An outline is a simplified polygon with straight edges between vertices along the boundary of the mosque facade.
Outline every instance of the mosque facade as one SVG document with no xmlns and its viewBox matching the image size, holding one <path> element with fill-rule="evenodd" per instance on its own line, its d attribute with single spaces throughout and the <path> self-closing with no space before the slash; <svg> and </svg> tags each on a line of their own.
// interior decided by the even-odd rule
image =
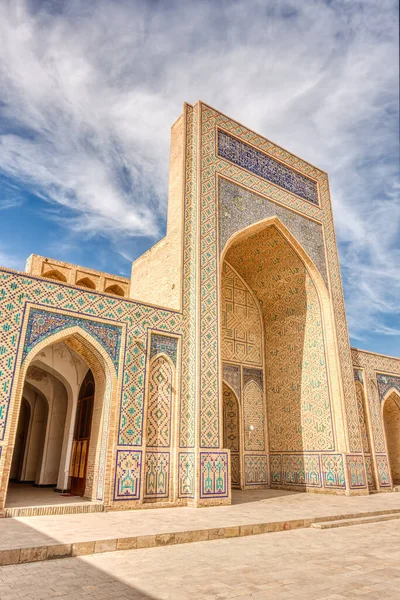
<svg viewBox="0 0 400 600">
<path fill-rule="evenodd" d="M 400 359 L 350 348 L 327 174 L 200 101 L 194 106 L 187 104 L 172 127 L 167 235 L 135 261 L 130 280 L 33 254 L 24 273 L 0 267 L 0 515 L 12 516 L 8 503 L 10 489 L 51 488 L 106 510 L 149 508 L 153 506 L 204 506 L 230 504 L 233 489 L 249 490 L 269 488 L 350 495 L 394 490 L 400 482 Z"/>
</svg>

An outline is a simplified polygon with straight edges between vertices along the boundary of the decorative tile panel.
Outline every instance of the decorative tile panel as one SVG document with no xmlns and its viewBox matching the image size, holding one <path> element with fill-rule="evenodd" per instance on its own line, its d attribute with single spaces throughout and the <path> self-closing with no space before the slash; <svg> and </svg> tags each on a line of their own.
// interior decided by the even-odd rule
<svg viewBox="0 0 400 600">
<path fill-rule="evenodd" d="M 278 161 L 242 141 L 235 138 L 220 130 L 218 132 L 218 155 L 221 157 L 234 163 L 240 167 L 248 170 L 256 175 L 265 179 L 316 205 L 319 205 L 317 183 L 308 177 L 297 172 Z"/>
<path fill-rule="evenodd" d="M 169 357 L 176 367 L 177 361 L 177 355 L 178 339 L 174 337 L 167 337 L 169 336 L 153 333 L 151 335 L 150 355 L 150 359 L 154 357 L 157 354 L 163 353 Z"/>
<path fill-rule="evenodd" d="M 377 473 L 378 471 L 379 485 L 381 487 L 390 487 L 391 484 L 390 479 L 388 460 L 386 455 L 376 455 Z"/>
<path fill-rule="evenodd" d="M 257 300 L 238 275 L 225 261 L 222 274 L 221 289 L 221 353 L 223 361 L 259 366 L 263 365 L 262 350 L 262 322 L 257 304 Z"/>
<path fill-rule="evenodd" d="M 195 443 L 195 415 L 197 383 L 196 376 L 196 323 L 197 295 L 196 286 L 197 276 L 196 259 L 198 250 L 197 229 L 197 212 L 196 208 L 197 192 L 197 111 L 187 105 L 186 111 L 185 136 L 186 140 L 185 175 L 184 238 L 183 269 L 183 328 L 186 336 L 182 349 L 182 390 L 180 400 L 180 418 L 179 429 L 180 447 L 193 447 Z"/>
<path fill-rule="evenodd" d="M 229 467 L 228 454 L 227 452 L 200 452 L 201 488 L 200 498 L 209 498 L 228 497 L 228 471 Z"/>
<path fill-rule="evenodd" d="M 241 388 L 240 383 L 240 366 L 223 363 L 223 379 L 233 390 L 238 398 L 241 398 L 240 391 Z"/>
<path fill-rule="evenodd" d="M 356 388 L 356 395 L 358 407 L 361 436 L 362 437 L 363 451 L 366 453 L 370 453 L 369 435 L 368 435 L 366 418 L 365 415 L 365 400 L 363 387 L 361 383 L 357 380 L 355 384 Z"/>
<path fill-rule="evenodd" d="M 245 478 L 245 485 L 262 485 L 268 484 L 268 460 L 266 455 L 254 455 L 246 454 L 244 458 Z"/>
<path fill-rule="evenodd" d="M 179 494 L 179 498 L 193 498 L 195 493 L 195 454 L 192 452 L 180 452 L 178 460 Z"/>
<path fill-rule="evenodd" d="M 289 455 L 283 454 L 283 480 L 285 485 L 298 485 L 312 487 L 321 487 L 321 469 L 318 455 Z"/>
<path fill-rule="evenodd" d="M 118 374 L 119 364 L 121 340 L 121 327 L 114 325 L 78 317 L 73 314 L 56 313 L 52 311 L 37 309 L 31 309 L 29 315 L 23 352 L 22 362 L 24 361 L 29 352 L 40 342 L 48 337 L 58 332 L 74 326 L 79 326 L 93 336 L 104 348 L 111 358 Z"/>
<path fill-rule="evenodd" d="M 146 431 L 146 443 L 147 447 L 169 447 L 171 443 L 171 425 L 174 375 L 173 368 L 163 355 L 153 358 L 149 376 L 149 384 Z"/>
<path fill-rule="evenodd" d="M 346 488 L 344 469 L 343 462 L 343 456 L 340 454 L 331 454 L 327 455 L 323 454 L 321 457 L 322 463 L 323 482 L 325 488 Z"/>
<path fill-rule="evenodd" d="M 256 451 L 260 451 L 265 449 L 265 422 L 264 401 L 262 388 L 253 378 L 244 385 L 243 396 L 244 433 L 245 441 L 245 450 Z"/>
<path fill-rule="evenodd" d="M 372 465 L 372 458 L 369 454 L 364 456 L 367 481 L 368 487 L 371 489 L 375 489 L 375 483 Z"/>
<path fill-rule="evenodd" d="M 280 454 L 270 454 L 270 466 L 271 480 L 271 484 L 282 484 L 282 458 Z"/>
<path fill-rule="evenodd" d="M 138 500 L 140 497 L 140 477 L 142 452 L 135 450 L 117 450 L 116 461 L 115 487 L 114 492 L 114 500 Z"/>
<path fill-rule="evenodd" d="M 219 176 L 218 185 L 219 252 L 222 252 L 227 242 L 232 235 L 254 223 L 270 217 L 277 217 L 281 221 L 309 255 L 328 287 L 328 279 L 324 243 L 323 226 L 319 223 L 263 197 Z"/>
<path fill-rule="evenodd" d="M 365 479 L 365 475 L 364 458 L 362 455 L 347 455 L 347 465 L 349 477 L 350 485 L 350 489 L 366 488 L 367 484 Z"/>
<path fill-rule="evenodd" d="M 167 332 L 180 333 L 181 315 L 175 312 L 148 306 L 124 299 L 111 297 L 107 294 L 94 293 L 64 284 L 53 282 L 0 269 L 0 318 L 2 322 L 0 349 L 0 355 L 3 365 L 0 371 L 0 439 L 3 439 L 12 389 L 15 367 L 15 362 L 21 335 L 24 315 L 31 304 L 38 320 L 42 311 L 53 317 L 57 310 L 64 311 L 56 314 L 54 324 L 57 328 L 78 324 L 107 347 L 107 352 L 112 353 L 119 351 L 115 334 L 123 328 L 127 331 L 122 379 L 123 385 L 120 412 L 119 444 L 126 446 L 139 446 L 142 442 L 143 412 L 143 397 L 145 358 L 144 342 L 148 328 L 156 328 Z M 37 336 L 53 333 L 49 319 L 42 323 L 37 322 L 28 333 L 28 346 L 38 342 Z"/>
<path fill-rule="evenodd" d="M 396 376 L 388 375 L 381 373 L 377 373 L 376 376 L 378 386 L 379 396 L 380 401 L 382 402 L 385 396 L 389 390 L 393 388 L 400 393 L 400 376 Z"/>
<path fill-rule="evenodd" d="M 148 499 L 155 498 L 159 498 L 168 499 L 169 495 L 170 460 L 170 456 L 169 452 L 146 452 L 145 467 L 145 492 L 144 497 Z"/>
</svg>

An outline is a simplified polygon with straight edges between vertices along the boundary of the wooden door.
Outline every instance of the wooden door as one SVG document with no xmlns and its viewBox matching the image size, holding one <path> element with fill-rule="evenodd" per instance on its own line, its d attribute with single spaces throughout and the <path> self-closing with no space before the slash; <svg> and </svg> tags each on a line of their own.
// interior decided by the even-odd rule
<svg viewBox="0 0 400 600">
<path fill-rule="evenodd" d="M 77 404 L 77 408 L 70 468 L 69 474 L 71 478 L 70 487 L 70 493 L 83 497 L 85 490 L 88 454 L 93 410 L 95 386 L 92 372 L 89 370 L 81 386 Z"/>
</svg>

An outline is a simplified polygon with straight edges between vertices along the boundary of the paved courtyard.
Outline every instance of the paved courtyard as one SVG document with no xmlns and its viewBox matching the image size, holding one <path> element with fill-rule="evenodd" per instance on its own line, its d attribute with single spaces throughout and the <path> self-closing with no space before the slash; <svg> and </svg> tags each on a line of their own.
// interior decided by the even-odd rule
<svg viewBox="0 0 400 600">
<path fill-rule="evenodd" d="M 47 600 L 52 597 L 67 600 L 106 600 L 115 598 L 149 600 L 219 600 L 233 598 L 237 600 L 268 600 L 305 599 L 309 600 L 392 599 L 400 598 L 400 526 L 398 521 L 325 530 L 305 529 L 271 534 L 130 551 L 108 553 L 83 557 L 0 567 L 0 600 Z"/>
</svg>

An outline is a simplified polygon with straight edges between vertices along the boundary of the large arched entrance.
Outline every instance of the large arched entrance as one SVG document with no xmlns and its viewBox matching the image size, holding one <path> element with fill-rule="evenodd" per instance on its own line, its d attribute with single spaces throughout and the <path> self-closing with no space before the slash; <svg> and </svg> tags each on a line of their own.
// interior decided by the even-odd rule
<svg viewBox="0 0 400 600">
<path fill-rule="evenodd" d="M 107 448 L 111 431 L 115 426 L 115 419 L 110 419 L 111 396 L 116 385 L 116 376 L 111 363 L 99 344 L 85 333 L 81 334 L 78 327 L 69 332 L 50 336 L 47 343 L 41 342 L 28 356 L 20 374 L 22 392 L 20 398 L 16 398 L 15 417 L 18 421 L 6 500 L 6 508 L 47 505 L 85 501 L 102 502 L 110 492 L 111 478 L 105 469 Z"/>
<path fill-rule="evenodd" d="M 241 421 L 238 428 L 243 431 L 241 488 L 270 485 L 283 486 L 322 487 L 321 454 L 336 450 L 331 385 L 339 395 L 339 380 L 336 368 L 336 355 L 332 350 L 330 366 L 326 350 L 327 343 L 333 344 L 332 326 L 327 315 L 330 309 L 328 293 L 322 279 L 311 262 L 279 220 L 274 218 L 265 222 L 256 224 L 234 235 L 227 244 L 222 254 L 221 275 L 221 343 L 222 377 L 239 397 Z M 236 459 L 232 453 L 232 473 L 236 472 Z M 343 417 L 339 408 L 336 417 L 339 422 Z"/>
<path fill-rule="evenodd" d="M 383 405 L 383 420 L 386 438 L 389 462 L 393 485 L 400 485 L 400 396 L 397 391 L 393 391 L 385 398 Z"/>
</svg>

